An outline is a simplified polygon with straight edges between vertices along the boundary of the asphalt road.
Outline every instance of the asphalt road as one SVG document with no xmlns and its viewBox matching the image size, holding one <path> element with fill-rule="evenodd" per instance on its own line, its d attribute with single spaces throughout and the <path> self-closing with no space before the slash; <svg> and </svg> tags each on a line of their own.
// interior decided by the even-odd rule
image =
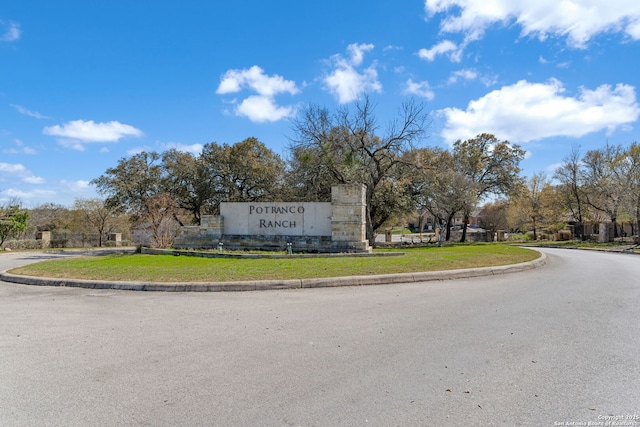
<svg viewBox="0 0 640 427">
<path fill-rule="evenodd" d="M 472 279 L 395 285 L 228 293 L 166 293 L 39 287 L 0 282 L 0 426 L 350 426 L 591 425 L 640 425 L 640 256 L 545 249 L 549 257 L 546 266 L 526 272 Z M 20 254 L 1 254 L 0 270 L 28 261 Z"/>
</svg>

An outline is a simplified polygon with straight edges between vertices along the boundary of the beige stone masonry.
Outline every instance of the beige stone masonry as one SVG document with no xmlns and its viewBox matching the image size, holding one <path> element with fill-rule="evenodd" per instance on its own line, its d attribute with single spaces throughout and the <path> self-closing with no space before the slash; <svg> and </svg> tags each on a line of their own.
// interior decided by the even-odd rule
<svg viewBox="0 0 640 427">
<path fill-rule="evenodd" d="M 362 184 L 354 184 L 352 185 L 341 185 L 332 187 L 332 242 L 336 243 L 340 242 L 351 243 L 356 246 L 361 250 L 370 251 L 366 237 L 366 187 Z"/>
<path fill-rule="evenodd" d="M 252 227 L 244 227 L 249 231 L 239 232 L 242 228 L 237 225 L 238 218 L 230 217 L 225 230 L 225 216 L 215 215 L 202 216 L 200 226 L 181 227 L 173 246 L 177 248 L 209 248 L 285 250 L 290 246 L 294 251 L 311 252 L 372 252 L 366 237 L 366 187 L 360 184 L 332 186 L 332 203 L 316 203 L 292 204 L 273 203 L 269 204 L 247 203 L 250 215 L 254 213 L 264 214 L 259 220 L 259 232 L 254 232 Z M 278 214 L 272 219 L 265 215 L 272 212 Z M 240 212 L 243 210 L 231 208 L 229 212 Z M 268 230 L 280 226 L 279 230 Z M 318 234 L 317 230 L 326 230 Z M 293 216 L 291 210 L 295 211 Z"/>
</svg>

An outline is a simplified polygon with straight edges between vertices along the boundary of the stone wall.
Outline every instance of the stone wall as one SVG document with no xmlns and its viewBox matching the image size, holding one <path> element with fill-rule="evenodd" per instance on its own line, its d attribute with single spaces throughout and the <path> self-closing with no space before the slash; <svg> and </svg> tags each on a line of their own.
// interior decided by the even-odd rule
<svg viewBox="0 0 640 427">
<path fill-rule="evenodd" d="M 223 235 L 259 235 L 268 236 L 272 235 L 293 236 L 324 236 L 331 235 L 332 204 L 324 202 L 253 202 L 249 203 L 228 202 L 220 204 L 220 213 L 224 220 Z"/>
<path fill-rule="evenodd" d="M 366 236 L 366 186 L 359 185 L 340 185 L 332 187 L 332 203 L 230 203 L 220 208 L 227 215 L 213 216 L 202 216 L 200 226 L 181 227 L 173 246 L 177 248 L 208 249 L 220 248 L 234 250 L 250 249 L 267 250 L 287 250 L 288 243 L 292 245 L 292 250 L 300 252 L 371 252 Z"/>
</svg>

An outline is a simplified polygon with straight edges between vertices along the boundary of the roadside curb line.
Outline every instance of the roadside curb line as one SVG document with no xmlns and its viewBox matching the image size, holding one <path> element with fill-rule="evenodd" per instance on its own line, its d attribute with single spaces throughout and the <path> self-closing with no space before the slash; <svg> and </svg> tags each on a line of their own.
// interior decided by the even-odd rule
<svg viewBox="0 0 640 427">
<path fill-rule="evenodd" d="M 187 292 L 215 292 L 296 289 L 394 284 L 449 280 L 497 275 L 525 271 L 543 266 L 547 260 L 547 256 L 540 251 L 540 257 L 532 261 L 511 265 L 453 270 L 377 275 L 303 279 L 246 281 L 240 282 L 171 282 L 109 281 L 73 279 L 49 278 L 9 274 L 5 271 L 0 272 L 0 281 L 37 286 L 77 287 L 81 288 L 138 291 Z"/>
</svg>

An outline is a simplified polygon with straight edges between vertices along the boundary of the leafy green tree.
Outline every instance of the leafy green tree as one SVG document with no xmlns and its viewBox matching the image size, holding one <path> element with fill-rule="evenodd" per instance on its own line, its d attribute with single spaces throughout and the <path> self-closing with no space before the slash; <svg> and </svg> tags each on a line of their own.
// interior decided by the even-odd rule
<svg viewBox="0 0 640 427">
<path fill-rule="evenodd" d="M 316 147 L 300 146 L 296 146 L 291 149 L 290 157 L 287 162 L 287 168 L 285 176 L 284 198 L 294 201 L 327 202 L 331 201 L 331 186 L 337 182 L 329 168 L 319 161 L 321 150 Z"/>
<path fill-rule="evenodd" d="M 244 141 L 231 145 L 226 144 L 220 145 L 213 142 L 204 146 L 201 156 L 205 173 L 213 191 L 213 205 L 218 212 L 220 201 L 243 202 L 280 199 L 285 169 L 285 162 L 256 138 L 248 138 Z"/>
<path fill-rule="evenodd" d="M 543 230 L 555 235 L 566 226 L 566 211 L 560 202 L 562 195 L 556 186 L 552 186 L 545 173 L 536 173 L 528 179 L 521 189 L 518 194 L 512 197 L 509 207 L 509 221 L 513 228 L 532 232 L 534 241 L 538 239 L 540 231 Z"/>
<path fill-rule="evenodd" d="M 17 202 L 13 201 L 3 206 L 0 206 L 0 247 L 8 237 L 13 237 L 26 230 L 29 217 L 29 212 L 21 207 Z"/>
<path fill-rule="evenodd" d="M 473 189 L 466 177 L 456 166 L 456 161 L 451 151 L 434 148 L 421 148 L 408 153 L 415 163 L 416 167 L 415 171 L 409 170 L 412 175 L 409 184 L 416 208 L 420 212 L 427 211 L 434 217 L 445 234 L 444 239 L 449 241 L 451 237 L 451 229 L 455 216 L 464 209 L 466 205 L 475 199 Z"/>
<path fill-rule="evenodd" d="M 208 172 L 202 155 L 195 156 L 191 154 L 173 149 L 162 153 L 161 174 L 161 186 L 165 192 L 170 194 L 174 197 L 177 209 L 183 209 L 191 214 L 193 224 L 200 224 L 201 215 L 214 212 L 216 205 L 219 201 L 219 195 L 211 177 Z"/>
<path fill-rule="evenodd" d="M 143 152 L 128 158 L 122 158 L 116 167 L 110 168 L 101 176 L 91 181 L 96 187 L 99 193 L 106 196 L 106 206 L 123 210 L 131 215 L 132 220 L 136 221 L 147 216 L 147 201 L 152 197 L 164 192 L 162 185 L 162 168 L 160 164 L 160 155 L 155 152 Z"/>
<path fill-rule="evenodd" d="M 511 144 L 507 141 L 500 141 L 494 135 L 483 133 L 472 139 L 463 141 L 459 140 L 454 143 L 453 154 L 456 164 L 456 168 L 466 179 L 465 185 L 470 190 L 468 199 L 462 210 L 464 218 L 461 241 L 466 241 L 466 232 L 470 214 L 475 205 L 491 195 L 500 196 L 506 196 L 518 190 L 522 184 L 522 179 L 519 175 L 520 171 L 519 163 L 524 157 L 525 151 L 518 146 Z"/>
<path fill-rule="evenodd" d="M 333 180 L 332 184 L 349 184 L 360 183 L 366 185 L 367 227 L 367 237 L 371 245 L 375 239 L 375 232 L 390 216 L 394 210 L 402 209 L 406 198 L 404 194 L 397 198 L 381 197 L 378 193 L 389 187 L 394 178 L 400 175 L 400 169 L 405 166 L 403 154 L 410 149 L 425 136 L 427 117 L 423 106 L 412 101 L 402 105 L 398 119 L 389 122 L 382 132 L 377 123 L 374 111 L 376 106 L 366 97 L 351 108 L 344 107 L 334 112 L 318 106 L 309 106 L 293 124 L 292 152 L 299 158 L 315 158 L 317 163 L 325 169 L 323 173 L 315 172 L 315 176 L 331 176 Z"/>
</svg>

